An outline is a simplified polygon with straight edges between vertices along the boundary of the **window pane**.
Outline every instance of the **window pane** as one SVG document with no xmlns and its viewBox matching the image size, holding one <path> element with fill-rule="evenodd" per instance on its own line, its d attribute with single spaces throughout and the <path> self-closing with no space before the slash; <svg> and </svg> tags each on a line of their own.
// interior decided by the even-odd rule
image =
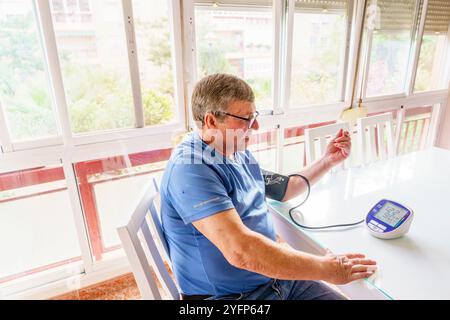
<svg viewBox="0 0 450 320">
<path fill-rule="evenodd" d="M 277 135 L 278 129 L 260 129 L 252 135 L 248 149 L 252 154 L 258 162 L 261 168 L 274 172 L 277 172 L 277 151 L 276 147 L 277 139 Z"/>
<path fill-rule="evenodd" d="M 403 92 L 407 70 L 408 60 L 410 45 L 410 33 L 398 34 L 392 34 L 380 32 L 373 35 L 371 55 L 368 80 L 367 85 L 367 97 L 374 96 L 394 94 Z"/>
<path fill-rule="evenodd" d="M 413 23 L 415 4 L 415 0 L 384 0 L 376 2 L 372 0 L 368 2 L 368 11 L 365 29 L 366 36 L 369 29 L 372 31 L 372 36 L 370 48 L 370 56 L 366 94 L 367 97 L 402 93 L 404 90 L 408 64 L 411 40 L 411 31 Z"/>
<path fill-rule="evenodd" d="M 345 59 L 347 23 L 346 1 L 342 7 L 331 10 L 323 8 L 310 8 L 311 4 L 301 0 L 296 6 L 294 17 L 294 24 L 292 54 L 291 89 L 290 107 L 298 107 L 303 105 L 322 104 L 340 101 L 342 97 L 343 76 Z"/>
<path fill-rule="evenodd" d="M 63 0 L 52 0 L 51 2 L 53 10 L 56 11 L 64 11 L 64 9 Z"/>
<path fill-rule="evenodd" d="M 74 12 L 78 11 L 78 5 L 77 0 L 65 0 L 66 2 L 66 7 L 68 12 Z"/>
<path fill-rule="evenodd" d="M 138 53 L 141 85 L 145 122 L 147 126 L 167 123 L 173 121 L 175 116 L 174 83 L 172 55 L 172 42 L 169 23 L 169 14 L 168 1 L 164 0 L 153 1 L 143 0 L 134 0 L 133 7 Z"/>
<path fill-rule="evenodd" d="M 74 261 L 80 260 L 81 254 L 77 238 L 69 196 L 63 171 L 61 166 L 46 167 L 0 174 L 0 250 L 1 254 L 0 273 L 0 283 L 27 275 L 42 271 Z"/>
<path fill-rule="evenodd" d="M 66 11 L 64 21 L 59 20 L 57 15 L 53 14 L 56 37 L 71 121 L 73 133 L 81 133 L 122 128 L 133 127 L 135 122 L 134 111 L 129 72 L 128 57 L 122 12 L 121 0 L 97 0 L 91 2 L 92 21 L 82 19 L 71 11 Z"/>
<path fill-rule="evenodd" d="M 443 0 L 429 0 L 427 13 L 421 47 L 418 66 L 416 75 L 414 91 L 424 91 L 442 89 L 446 89 L 448 84 L 446 77 L 446 53 L 448 46 L 448 35 L 450 19 L 450 2 Z"/>
<path fill-rule="evenodd" d="M 304 131 L 305 127 L 294 127 L 285 129 L 283 143 L 284 141 L 283 152 L 283 174 L 289 174 L 298 173 L 302 168 L 306 166 L 306 160 L 304 138 Z"/>
<path fill-rule="evenodd" d="M 55 118 L 55 111 L 48 84 L 47 72 L 41 43 L 40 34 L 34 11 L 33 2 L 24 0 L 14 1 L 0 0 L 0 94 L 1 104 L 5 111 L 12 140 L 25 140 L 57 135 L 58 131 Z"/>
<path fill-rule="evenodd" d="M 75 167 L 84 214 L 88 229 L 93 255 L 97 261 L 104 259 L 105 254 L 120 248 L 120 240 L 117 234 L 116 228 L 130 212 L 132 204 L 136 201 L 138 196 L 145 184 L 149 182 L 152 176 L 161 179 L 165 165 L 171 154 L 171 149 L 165 149 L 108 158 L 77 163 Z"/>
<path fill-rule="evenodd" d="M 445 89 L 445 83 L 444 79 L 445 73 L 445 51 L 447 47 L 448 38 L 447 35 L 435 34 L 424 34 L 422 41 L 420 54 L 416 77 L 414 91 L 424 91 L 441 89 Z"/>
<path fill-rule="evenodd" d="M 211 4 L 207 5 L 196 5 L 195 10 L 198 76 L 200 78 L 207 75 L 219 72 L 233 74 L 247 81 L 254 90 L 258 109 L 272 109 L 272 102 L 273 38 L 272 7 L 265 1 L 259 1 L 265 4 L 260 6 L 255 5 L 251 8 L 239 7 L 224 3 L 216 7 Z"/>
<path fill-rule="evenodd" d="M 90 12 L 90 9 L 89 0 L 79 0 L 79 10 L 82 12 Z"/>
</svg>

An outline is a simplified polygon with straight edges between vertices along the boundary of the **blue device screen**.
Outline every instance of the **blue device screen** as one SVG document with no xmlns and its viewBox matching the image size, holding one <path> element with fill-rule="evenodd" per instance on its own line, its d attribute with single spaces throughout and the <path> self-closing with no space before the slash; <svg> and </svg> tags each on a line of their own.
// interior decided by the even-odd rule
<svg viewBox="0 0 450 320">
<path fill-rule="evenodd" d="M 389 201 L 386 201 L 382 208 L 380 208 L 376 214 L 375 213 L 374 217 L 392 227 L 396 227 L 396 226 L 408 212 L 408 211 L 403 208 L 396 205 Z"/>
</svg>

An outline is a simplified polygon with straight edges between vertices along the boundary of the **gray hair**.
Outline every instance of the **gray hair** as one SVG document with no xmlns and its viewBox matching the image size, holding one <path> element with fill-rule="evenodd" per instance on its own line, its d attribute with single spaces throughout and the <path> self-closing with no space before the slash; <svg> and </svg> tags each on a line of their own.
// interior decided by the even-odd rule
<svg viewBox="0 0 450 320">
<path fill-rule="evenodd" d="M 233 75 L 227 74 L 214 74 L 205 77 L 196 84 L 192 97 L 192 109 L 194 120 L 198 123 L 204 124 L 204 118 L 207 113 L 212 112 L 210 113 L 226 112 L 229 105 L 234 102 L 239 101 L 254 102 L 255 98 L 252 88 L 243 80 Z"/>
</svg>

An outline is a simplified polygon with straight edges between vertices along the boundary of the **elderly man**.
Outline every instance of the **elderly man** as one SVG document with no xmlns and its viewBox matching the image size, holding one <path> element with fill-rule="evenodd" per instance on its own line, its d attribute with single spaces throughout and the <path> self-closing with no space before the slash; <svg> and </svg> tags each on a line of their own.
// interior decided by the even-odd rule
<svg viewBox="0 0 450 320">
<path fill-rule="evenodd" d="M 249 85 L 235 76 L 223 74 L 215 74 L 202 79 L 196 86 L 192 99 L 192 113 L 199 126 L 198 131 L 191 134 L 175 149 L 165 171 L 161 186 L 162 225 L 175 275 L 184 299 L 247 299 L 251 300 L 276 299 L 345 299 L 342 295 L 319 280 L 335 284 L 343 284 L 372 275 L 375 262 L 358 253 L 339 255 L 329 253 L 324 256 L 317 256 L 295 250 L 277 241 L 275 230 L 265 200 L 266 196 L 285 202 L 306 191 L 307 183 L 301 176 L 292 177 L 276 176 L 285 182 L 275 190 L 265 185 L 264 174 L 268 174 L 259 165 L 247 148 L 252 132 L 259 129 L 253 91 Z M 322 158 L 299 173 L 313 184 L 334 166 L 342 162 L 350 155 L 351 143 L 348 132 L 340 131 L 335 139 L 328 145 L 326 153 Z"/>
</svg>

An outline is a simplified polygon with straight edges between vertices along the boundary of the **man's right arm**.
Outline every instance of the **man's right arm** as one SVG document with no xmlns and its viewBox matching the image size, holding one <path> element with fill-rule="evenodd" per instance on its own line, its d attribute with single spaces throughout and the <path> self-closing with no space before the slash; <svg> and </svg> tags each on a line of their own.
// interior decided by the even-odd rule
<svg viewBox="0 0 450 320">
<path fill-rule="evenodd" d="M 230 264 L 236 267 L 264 275 L 271 278 L 287 280 L 322 280 L 337 284 L 344 284 L 356 280 L 369 277 L 373 274 L 373 268 L 376 262 L 366 258 L 361 254 L 334 255 L 330 253 L 325 256 L 317 256 L 295 250 L 287 246 L 282 245 L 258 233 L 251 230 L 244 225 L 235 209 L 230 209 L 194 222 L 193 225 L 219 249 Z"/>
</svg>

